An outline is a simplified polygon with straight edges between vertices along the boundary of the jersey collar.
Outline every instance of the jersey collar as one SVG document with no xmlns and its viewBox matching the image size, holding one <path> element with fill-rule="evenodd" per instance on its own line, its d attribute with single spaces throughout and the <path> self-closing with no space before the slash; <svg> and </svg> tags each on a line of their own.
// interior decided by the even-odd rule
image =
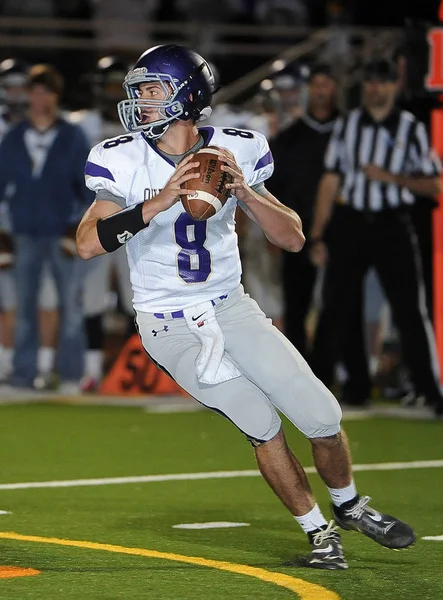
<svg viewBox="0 0 443 600">
<path fill-rule="evenodd" d="M 202 147 L 206 145 L 204 136 L 201 135 L 195 145 L 191 149 L 184 153 L 180 155 L 171 155 L 164 152 L 160 150 L 157 146 L 154 141 L 149 138 L 142 131 L 142 136 L 143 138 L 153 150 L 169 164 L 175 167 L 183 158 L 189 154 L 198 150 Z M 199 130 L 200 134 L 202 132 Z"/>
</svg>

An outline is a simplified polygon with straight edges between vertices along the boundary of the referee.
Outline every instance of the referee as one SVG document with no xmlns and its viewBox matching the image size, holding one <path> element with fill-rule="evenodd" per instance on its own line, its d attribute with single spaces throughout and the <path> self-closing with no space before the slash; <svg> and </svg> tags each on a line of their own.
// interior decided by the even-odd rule
<svg viewBox="0 0 443 600">
<path fill-rule="evenodd" d="M 361 107 L 338 119 L 325 156 L 325 172 L 319 183 L 315 213 L 310 235 L 310 256 L 315 265 L 328 264 L 325 275 L 323 304 L 329 331 L 328 339 L 335 357 L 343 354 L 343 343 L 349 333 L 349 315 L 357 300 L 361 302 L 364 277 L 371 266 L 375 268 L 392 310 L 394 320 L 400 334 L 403 354 L 417 393 L 425 396 L 437 415 L 443 415 L 443 400 L 440 388 L 436 346 L 426 306 L 424 285 L 416 234 L 407 209 L 415 202 L 415 196 L 434 196 L 441 191 L 439 160 L 430 149 L 425 126 L 409 112 L 396 109 L 397 73 L 395 64 L 385 59 L 369 62 L 364 69 Z M 349 378 L 344 399 L 353 404 L 365 404 L 371 389 L 367 361 L 361 360 L 362 348 L 356 348 L 353 361 L 346 363 Z M 323 366 L 313 353 L 311 366 L 321 380 Z"/>
<path fill-rule="evenodd" d="M 305 231 L 309 231 L 312 221 L 318 182 L 324 170 L 324 155 L 336 120 L 339 114 L 337 107 L 337 83 L 329 64 L 318 64 L 311 70 L 308 81 L 309 91 L 307 111 L 295 123 L 281 131 L 271 143 L 275 166 L 274 174 L 267 184 L 270 191 L 286 205 L 295 210 L 301 217 Z M 304 248 L 300 253 L 283 252 L 282 277 L 284 300 L 284 330 L 287 337 L 303 355 L 307 358 L 306 321 L 311 302 L 318 269 L 310 261 L 308 249 Z"/>
</svg>

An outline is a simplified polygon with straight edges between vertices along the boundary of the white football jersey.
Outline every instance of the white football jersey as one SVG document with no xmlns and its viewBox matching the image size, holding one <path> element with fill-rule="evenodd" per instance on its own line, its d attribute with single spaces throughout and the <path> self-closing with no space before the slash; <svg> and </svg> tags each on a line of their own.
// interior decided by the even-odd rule
<svg viewBox="0 0 443 600">
<path fill-rule="evenodd" d="M 241 269 L 235 226 L 235 214 L 237 199 L 232 195 L 222 209 L 207 221 L 194 221 L 184 210 L 180 201 L 154 217 L 148 227 L 129 240 L 126 246 L 134 295 L 133 302 L 136 310 L 153 313 L 177 311 L 223 295 L 237 287 L 240 283 Z M 130 206 L 153 198 L 163 189 L 175 170 L 175 164 L 160 153 L 140 132 L 108 140 L 94 147 L 91 151 L 85 168 L 86 184 L 93 191 L 106 190 L 123 200 L 122 206 Z M 248 185 L 253 186 L 260 184 L 270 177 L 273 171 L 273 159 L 266 139 L 262 134 L 252 131 L 227 128 L 201 127 L 200 132 L 206 145 L 227 148 L 233 153 Z"/>
</svg>

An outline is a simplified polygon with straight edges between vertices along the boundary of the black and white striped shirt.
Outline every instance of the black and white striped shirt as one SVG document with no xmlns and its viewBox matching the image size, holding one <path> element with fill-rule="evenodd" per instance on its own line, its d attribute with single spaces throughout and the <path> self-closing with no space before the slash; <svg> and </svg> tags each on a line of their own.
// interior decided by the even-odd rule
<svg viewBox="0 0 443 600">
<path fill-rule="evenodd" d="M 392 173 L 407 176 L 437 176 L 441 171 L 441 162 L 431 149 L 425 126 L 407 111 L 394 110 L 383 122 L 375 122 L 363 108 L 357 108 L 337 120 L 325 156 L 325 167 L 327 171 L 338 173 L 342 176 L 339 203 L 348 205 L 357 210 L 373 212 L 414 204 L 415 197 L 408 189 L 392 183 L 388 184 L 367 179 L 362 169 L 367 164 L 372 163 Z"/>
</svg>

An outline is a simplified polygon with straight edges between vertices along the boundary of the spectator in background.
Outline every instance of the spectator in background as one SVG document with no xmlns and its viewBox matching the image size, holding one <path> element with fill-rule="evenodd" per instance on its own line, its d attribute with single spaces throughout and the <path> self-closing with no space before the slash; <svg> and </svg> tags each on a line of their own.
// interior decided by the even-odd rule
<svg viewBox="0 0 443 600">
<path fill-rule="evenodd" d="M 105 314 L 109 306 L 109 293 L 111 285 L 111 276 L 114 272 L 122 308 L 125 314 L 127 323 L 125 334 L 128 339 L 135 332 L 134 317 L 132 302 L 132 294 L 126 250 L 122 247 L 115 252 L 96 257 L 87 263 L 84 281 L 84 312 L 87 343 L 84 376 L 81 381 L 81 389 L 85 392 L 97 392 L 104 374 L 105 324 Z M 66 116 L 69 121 L 80 126 L 85 134 L 91 147 L 108 138 L 113 138 L 124 133 L 116 108 L 117 103 L 124 98 L 124 91 L 121 84 L 129 69 L 129 65 L 118 56 L 104 56 L 98 60 L 95 71 L 91 75 L 94 91 L 95 109 L 75 111 Z"/>
<path fill-rule="evenodd" d="M 239 208 L 236 212 L 236 229 L 239 240 L 239 246 L 243 265 L 242 282 L 246 291 L 256 298 L 261 308 L 268 318 L 272 319 L 273 324 L 281 330 L 283 326 L 283 306 L 281 284 L 281 251 L 268 241 L 260 227 Z M 276 90 L 272 88 L 267 90 L 261 89 L 247 105 L 217 104 L 207 122 L 211 126 L 241 129 L 252 129 L 261 133 L 266 136 L 268 140 L 272 139 L 279 129 L 282 114 L 280 96 Z"/>
<path fill-rule="evenodd" d="M 122 2 L 118 0 L 93 0 L 93 18 L 95 25 L 96 44 L 98 48 L 112 52 L 120 52 L 124 49 L 138 49 L 149 41 L 150 33 L 150 23 L 159 3 L 158 0 L 126 0 Z"/>
<path fill-rule="evenodd" d="M 441 394 L 435 341 L 425 302 L 423 281 L 415 231 L 408 210 L 417 195 L 435 196 L 441 190 L 440 162 L 430 148 L 425 126 L 410 113 L 395 108 L 397 73 L 396 65 L 385 59 L 373 60 L 365 66 L 363 80 L 363 105 L 337 121 L 325 158 L 326 171 L 319 184 L 316 209 L 310 233 L 312 261 L 318 266 L 328 261 L 324 286 L 324 311 L 328 313 L 329 340 L 336 357 L 342 354 L 345 337 L 354 323 L 348 319 L 356 300 L 361 301 L 363 279 L 371 265 L 375 268 L 391 306 L 393 317 L 400 334 L 402 349 L 417 393 L 425 396 L 437 415 L 443 414 L 443 399 Z M 371 383 L 363 344 L 357 339 L 353 362 L 346 365 L 349 377 L 342 401 L 351 404 L 367 404 Z M 312 360 L 313 371 L 322 380 L 322 365 Z M 326 228 L 332 215 L 327 248 L 325 242 Z"/>
<path fill-rule="evenodd" d="M 329 40 L 326 49 L 328 60 L 332 62 L 340 60 L 350 60 L 352 53 L 349 52 L 349 33 L 346 29 L 346 25 L 352 24 L 352 17 L 349 10 L 349 3 L 344 0 L 328 0 L 326 3 L 326 25 L 330 28 Z"/>
<path fill-rule="evenodd" d="M 10 230 L 10 221 L 6 203 L 0 203 L 0 382 L 7 382 L 12 372 L 13 346 L 13 335 L 16 300 L 14 271 L 13 267 L 14 257 L 14 245 Z M 27 64 L 17 59 L 10 58 L 0 62 L 0 141 L 11 126 L 20 122 L 24 118 L 28 100 L 25 87 L 27 77 L 26 73 L 28 68 Z"/>
<path fill-rule="evenodd" d="M 281 109 L 282 113 L 280 123 L 280 130 L 282 130 L 290 125 L 298 118 L 305 113 L 308 94 L 307 81 L 309 74 L 309 69 L 304 65 L 293 64 L 289 66 L 284 70 L 275 75 L 271 80 L 272 87 L 277 91 L 280 97 Z"/>
<path fill-rule="evenodd" d="M 329 64 L 318 64 L 311 71 L 308 81 L 309 92 L 307 110 L 305 114 L 275 137 L 271 144 L 275 162 L 275 171 L 268 184 L 270 191 L 286 205 L 295 210 L 301 217 L 305 231 L 309 231 L 312 221 L 318 182 L 323 172 L 324 154 L 338 113 L 337 102 L 337 82 Z M 285 334 L 303 355 L 307 358 L 308 350 L 306 323 L 313 296 L 314 287 L 317 277 L 317 269 L 310 261 L 308 248 L 309 244 L 297 254 L 283 252 L 284 329 Z"/>
<path fill-rule="evenodd" d="M 15 336 L 15 349 L 12 382 L 15 386 L 32 387 L 36 376 L 38 339 L 37 312 L 37 298 L 44 264 L 49 263 L 56 282 L 60 309 L 60 330 L 58 352 L 58 371 L 61 380 L 60 391 L 67 394 L 76 393 L 83 368 L 84 343 L 81 295 L 82 279 L 81 275 L 82 263 L 70 249 L 63 250 L 62 243 L 72 232 L 84 207 L 91 201 L 91 195 L 84 186 L 83 171 L 89 148 L 82 131 L 59 117 L 59 103 L 63 88 L 63 78 L 51 65 L 41 65 L 31 67 L 27 84 L 29 103 L 27 119 L 9 131 L 0 146 L 0 198 L 4 197 L 6 188 L 11 190 L 8 197 L 16 250 L 17 316 Z"/>
<path fill-rule="evenodd" d="M 14 243 L 11 233 L 11 222 L 7 197 L 14 190 L 10 189 L 5 190 L 4 202 L 0 203 L 0 226 L 2 243 L 0 249 L 0 381 L 7 382 L 11 376 L 13 359 L 15 314 L 17 300 L 14 261 Z M 27 62 L 17 58 L 8 58 L 0 63 L 0 102 L 1 106 L 0 123 L 0 141 L 9 129 L 25 119 L 28 106 L 27 81 L 30 66 Z M 38 376 L 35 383 L 39 389 L 46 387 L 50 384 L 55 354 L 55 347 L 58 322 L 57 297 L 54 281 L 47 268 L 45 268 L 39 298 L 39 320 L 40 346 L 38 352 Z"/>
<path fill-rule="evenodd" d="M 189 33 L 189 40 L 188 45 L 193 46 L 210 60 L 213 60 L 215 51 L 220 37 L 219 25 L 234 21 L 237 14 L 241 12 L 242 6 L 239 0 L 210 1 L 206 0 L 176 0 L 175 7 L 178 12 L 178 19 L 193 26 Z"/>
<path fill-rule="evenodd" d="M 256 299 L 265 314 L 279 330 L 283 331 L 283 302 L 281 270 L 281 250 L 274 245 L 267 239 L 262 230 L 254 221 L 247 217 L 243 210 L 239 209 L 236 214 L 237 230 L 242 257 L 243 269 L 242 282 L 247 293 Z M 280 97 L 276 90 L 271 88 L 270 90 L 263 90 L 257 93 L 252 100 L 251 109 L 253 113 L 246 124 L 246 128 L 261 132 L 270 141 L 276 136 L 280 128 L 282 114 Z"/>
<path fill-rule="evenodd" d="M 431 110 L 435 107 L 436 103 L 435 97 L 423 90 L 424 70 L 422 50 L 415 42 L 414 28 L 408 28 L 405 45 L 397 50 L 393 58 L 396 62 L 400 78 L 396 102 L 399 107 L 412 113 L 418 119 L 424 122 L 429 132 Z M 433 210 L 438 204 L 435 198 L 423 196 L 410 207 L 411 215 L 417 232 L 422 261 L 428 308 L 431 318 L 433 313 L 433 265 L 432 214 Z M 415 61 L 414 53 L 418 53 L 419 59 Z M 425 34 L 423 33 L 423 45 L 425 45 Z M 428 58 L 426 54 L 426 66 Z"/>
<path fill-rule="evenodd" d="M 309 25 L 309 14 L 305 2 L 301 0 L 257 0 L 254 2 L 255 14 L 255 19 L 258 24 L 274 26 L 281 25 L 285 26 L 302 27 Z"/>
</svg>

